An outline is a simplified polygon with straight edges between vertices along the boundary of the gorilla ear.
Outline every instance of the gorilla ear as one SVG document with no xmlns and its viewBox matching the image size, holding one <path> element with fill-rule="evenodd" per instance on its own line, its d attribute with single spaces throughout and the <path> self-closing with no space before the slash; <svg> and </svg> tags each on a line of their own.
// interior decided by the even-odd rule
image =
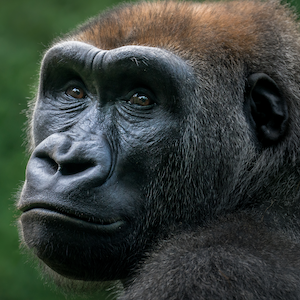
<svg viewBox="0 0 300 300">
<path fill-rule="evenodd" d="M 287 129 L 288 111 L 286 102 L 281 93 L 279 88 L 273 79 L 272 79 L 267 75 L 263 73 L 256 73 L 248 76 L 248 89 L 246 93 L 246 100 L 250 122 L 254 126 L 258 139 L 262 144 L 264 146 L 269 146 L 278 142 L 284 135 Z"/>
</svg>

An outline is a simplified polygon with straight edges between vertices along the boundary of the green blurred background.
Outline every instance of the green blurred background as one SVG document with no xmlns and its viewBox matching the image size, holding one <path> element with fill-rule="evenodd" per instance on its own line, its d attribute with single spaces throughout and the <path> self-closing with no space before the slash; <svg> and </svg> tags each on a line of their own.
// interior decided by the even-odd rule
<svg viewBox="0 0 300 300">
<path fill-rule="evenodd" d="M 33 299 L 54 300 L 65 299 L 63 293 L 55 292 L 53 287 L 46 285 L 37 271 L 20 252 L 16 223 L 17 213 L 14 207 L 15 195 L 23 180 L 27 157 L 22 141 L 24 137 L 24 125 L 26 118 L 24 112 L 27 100 L 33 97 L 34 87 L 37 81 L 40 60 L 43 52 L 55 37 L 67 32 L 90 17 L 95 15 L 99 12 L 120 2 L 116 0 L 54 0 L 50 1 L 34 0 L 0 0 L 0 145 L 0 300 L 24 300 Z M 103 292 L 90 298 L 99 300 L 107 298 L 108 293 Z M 295 0 L 291 3 L 300 11 L 300 0 Z M 74 299 L 83 299 L 78 296 Z"/>
</svg>

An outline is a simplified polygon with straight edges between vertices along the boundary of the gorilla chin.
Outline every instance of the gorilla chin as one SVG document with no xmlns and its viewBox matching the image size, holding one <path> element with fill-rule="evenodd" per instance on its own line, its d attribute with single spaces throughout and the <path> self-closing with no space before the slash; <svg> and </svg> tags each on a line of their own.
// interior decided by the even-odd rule
<svg viewBox="0 0 300 300">
<path fill-rule="evenodd" d="M 105 225 L 97 224 L 78 219 L 45 209 L 32 209 L 23 213 L 21 217 L 21 223 L 24 240 L 28 247 L 33 249 L 34 253 L 50 267 L 58 273 L 70 279 L 83 280 L 111 280 L 116 278 L 110 278 L 105 275 L 109 273 L 105 270 L 101 270 L 101 266 L 106 265 L 113 266 L 119 260 L 117 255 L 113 253 L 121 247 L 126 230 L 124 230 L 125 222 L 121 221 Z M 112 245 L 113 252 L 102 246 L 108 244 Z M 81 255 L 81 260 L 74 259 Z M 104 257 L 104 263 L 100 257 Z M 88 257 L 85 253 L 89 253 Z M 86 245 L 89 245 L 87 250 Z"/>
</svg>

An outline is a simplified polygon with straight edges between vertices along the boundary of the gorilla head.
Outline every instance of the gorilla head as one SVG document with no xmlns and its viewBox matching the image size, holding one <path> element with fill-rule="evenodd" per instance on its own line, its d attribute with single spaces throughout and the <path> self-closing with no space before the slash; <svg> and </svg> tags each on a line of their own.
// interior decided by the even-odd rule
<svg viewBox="0 0 300 300">
<path fill-rule="evenodd" d="M 49 49 L 44 56 L 41 67 L 39 88 L 32 109 L 30 132 L 32 154 L 28 164 L 25 183 L 17 206 L 22 212 L 20 220 L 22 237 L 26 244 L 42 261 L 59 274 L 72 279 L 96 281 L 128 278 L 134 274 L 139 264 L 159 243 L 170 235 L 197 227 L 202 228 L 224 216 L 246 211 L 262 222 L 261 226 L 294 233 L 298 230 L 299 196 L 299 160 L 300 90 L 299 36 L 292 14 L 285 8 L 273 2 L 177 3 L 163 2 L 120 6 L 88 22 Z"/>
</svg>

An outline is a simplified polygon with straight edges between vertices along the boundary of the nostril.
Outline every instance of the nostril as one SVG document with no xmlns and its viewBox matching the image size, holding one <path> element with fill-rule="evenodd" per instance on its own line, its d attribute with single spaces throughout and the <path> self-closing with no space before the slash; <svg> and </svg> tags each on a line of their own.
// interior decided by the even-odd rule
<svg viewBox="0 0 300 300">
<path fill-rule="evenodd" d="M 47 156 L 37 156 L 38 161 L 39 159 L 39 164 L 40 168 L 41 168 L 48 173 L 48 174 L 53 175 L 58 171 L 59 167 L 57 163 L 54 160 Z"/>
<path fill-rule="evenodd" d="M 60 165 L 59 170 L 62 175 L 74 175 L 85 171 L 90 168 L 95 167 L 95 164 L 88 162 L 84 162 L 86 163 L 65 163 Z"/>
<path fill-rule="evenodd" d="M 50 175 L 54 175 L 55 173 L 59 171 L 62 175 L 75 175 L 75 174 L 83 172 L 88 169 L 91 168 L 95 167 L 95 163 L 91 162 L 60 162 L 58 163 L 53 159 L 48 156 L 44 155 L 37 155 L 36 158 L 37 158 L 39 162 L 38 164 L 41 169 L 46 172 Z"/>
</svg>

